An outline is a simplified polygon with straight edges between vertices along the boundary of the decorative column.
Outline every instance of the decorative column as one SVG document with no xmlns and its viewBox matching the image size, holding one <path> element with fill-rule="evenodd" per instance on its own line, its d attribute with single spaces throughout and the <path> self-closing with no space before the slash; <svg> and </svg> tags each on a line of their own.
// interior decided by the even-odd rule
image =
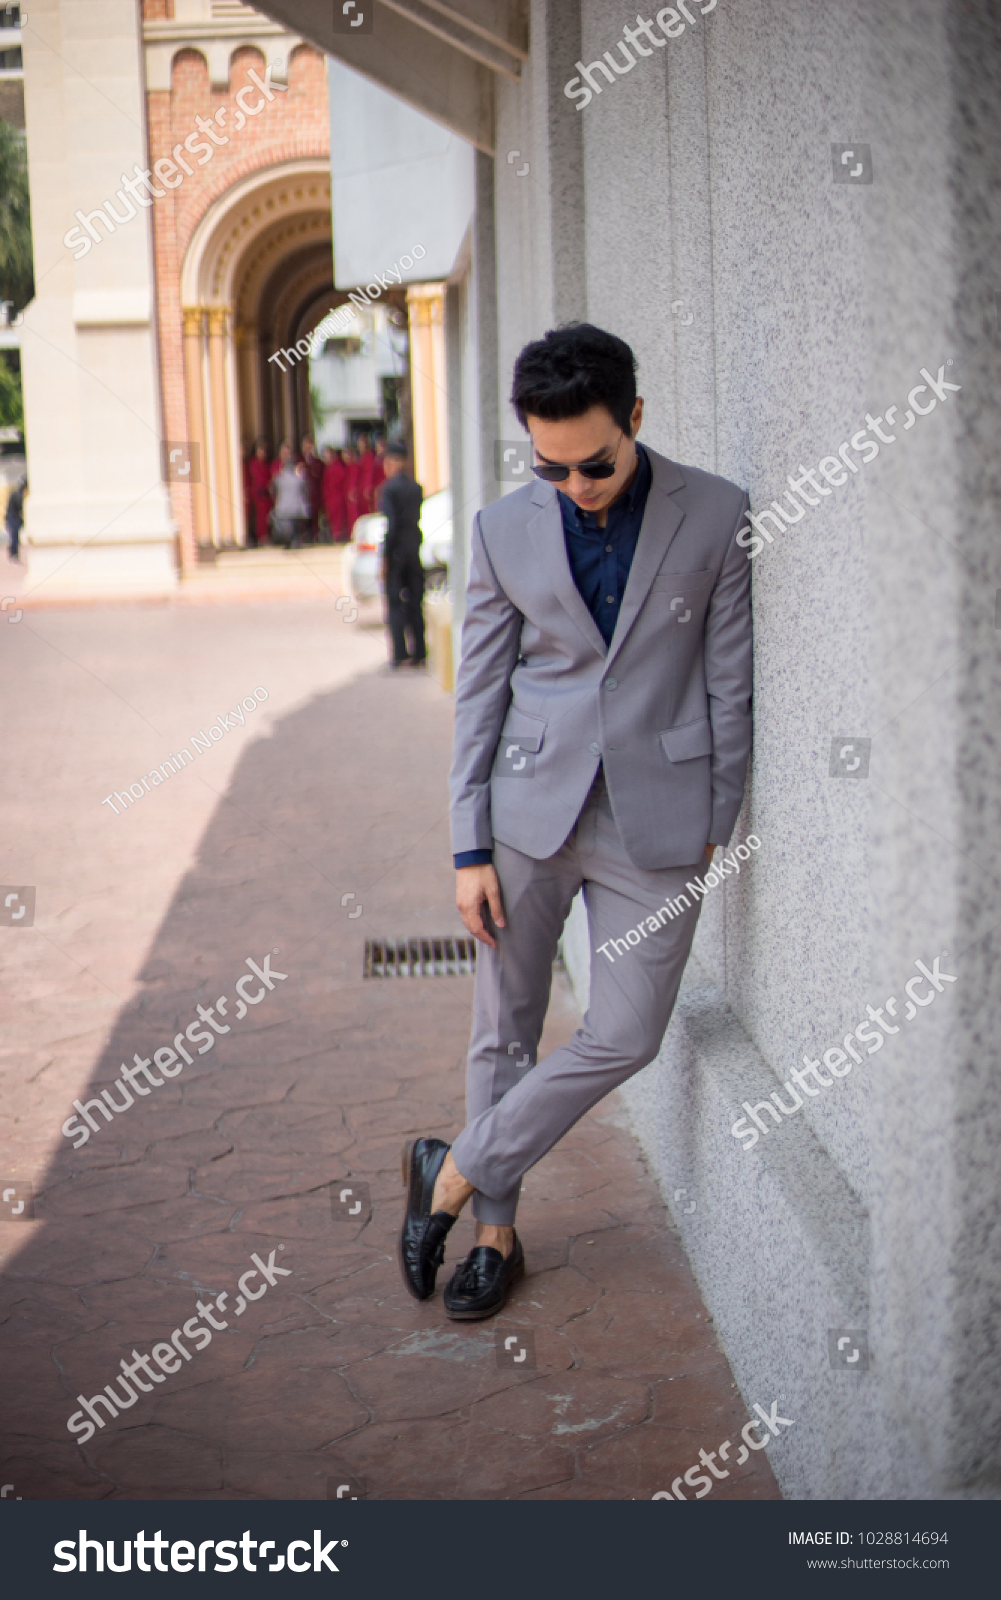
<svg viewBox="0 0 1001 1600">
<path fill-rule="evenodd" d="M 449 484 L 447 385 L 444 316 L 444 286 L 437 283 L 410 285 L 407 294 L 410 334 L 410 363 L 415 474 L 427 497 Z"/>
<path fill-rule="evenodd" d="M 67 0 L 42 0 L 21 7 L 31 20 L 19 33 L 24 64 L 26 137 L 34 259 L 39 265 L 35 298 L 24 311 L 21 349 L 29 487 L 23 543 L 28 593 L 74 600 L 163 597 L 176 591 L 176 528 L 162 462 L 163 427 L 156 333 L 152 324 L 154 247 L 150 203 L 123 225 L 96 224 L 100 197 L 112 197 L 134 166 L 147 167 L 145 100 L 141 69 L 141 7 L 127 3 L 73 5 Z M 93 214 L 76 245 L 63 242 L 76 209 Z"/>
<path fill-rule="evenodd" d="M 235 339 L 238 379 L 238 393 L 241 427 L 241 447 L 252 449 L 263 432 L 263 409 L 260 378 L 260 351 L 257 327 L 240 323 L 235 330 Z"/>
<path fill-rule="evenodd" d="M 276 453 L 282 443 L 287 440 L 295 450 L 296 421 L 295 380 L 291 370 L 286 369 L 280 378 L 283 409 L 281 430 L 276 442 Z"/>
<path fill-rule="evenodd" d="M 225 341 L 226 363 L 226 404 L 229 427 L 228 432 L 230 467 L 230 499 L 232 507 L 232 524 L 231 537 L 240 546 L 246 544 L 246 493 L 244 481 L 244 454 L 241 439 L 240 381 L 237 364 L 238 356 L 235 333 Z"/>
<path fill-rule="evenodd" d="M 217 545 L 236 541 L 237 513 L 232 503 L 233 475 L 230 448 L 230 421 L 227 400 L 227 353 L 230 329 L 230 309 L 224 305 L 208 308 L 209 380 L 209 396 L 211 411 L 211 436 L 212 470 L 209 481 L 212 500 L 214 534 Z"/>
<path fill-rule="evenodd" d="M 297 422 L 295 444 L 297 451 L 301 444 L 302 438 L 307 435 L 313 436 L 314 430 L 310 400 L 310 371 L 308 358 L 305 358 L 296 369 L 296 418 Z"/>
<path fill-rule="evenodd" d="M 182 542 L 182 568 L 186 570 L 197 564 L 197 545 L 210 541 L 211 533 L 208 494 L 209 452 L 203 400 L 203 339 L 205 314 L 200 307 L 182 308 L 184 364 L 188 431 L 190 440 L 198 445 L 199 471 L 189 490 L 191 511 L 191 537 Z"/>
</svg>

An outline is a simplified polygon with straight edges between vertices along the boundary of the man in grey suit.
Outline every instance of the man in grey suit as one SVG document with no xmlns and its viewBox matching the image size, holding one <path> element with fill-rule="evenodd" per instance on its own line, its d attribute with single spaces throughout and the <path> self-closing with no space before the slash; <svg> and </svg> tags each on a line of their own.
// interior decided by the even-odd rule
<svg viewBox="0 0 1001 1600">
<path fill-rule="evenodd" d="M 512 402 L 534 445 L 536 481 L 490 505 L 476 516 L 457 691 L 451 794 L 458 905 L 466 927 L 480 942 L 467 1080 L 467 1125 L 451 1149 L 437 1139 L 418 1139 L 404 1149 L 403 1178 L 409 1194 L 400 1250 L 404 1280 L 419 1300 L 432 1294 L 447 1232 L 472 1197 L 478 1242 L 446 1287 L 445 1310 L 453 1320 L 474 1320 L 499 1312 L 525 1264 L 514 1222 L 522 1177 L 595 1103 L 655 1057 L 670 1018 L 702 903 L 684 887 L 731 835 L 741 806 L 751 735 L 750 564 L 736 537 L 747 528 L 748 496 L 725 479 L 676 463 L 636 443 L 643 412 L 630 347 L 607 332 L 583 323 L 559 329 L 526 347 L 516 361 Z M 573 1039 L 536 1064 L 558 941 L 573 898 L 583 888 L 592 948 L 590 1006 Z"/>
</svg>

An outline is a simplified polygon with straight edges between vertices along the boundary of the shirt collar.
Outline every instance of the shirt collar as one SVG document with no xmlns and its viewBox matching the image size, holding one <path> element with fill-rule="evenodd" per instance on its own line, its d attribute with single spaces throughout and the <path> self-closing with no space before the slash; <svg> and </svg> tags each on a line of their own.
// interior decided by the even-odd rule
<svg viewBox="0 0 1001 1600">
<path fill-rule="evenodd" d="M 626 494 L 613 501 L 609 509 L 627 507 L 632 514 L 648 493 L 652 479 L 652 472 L 647 451 L 637 440 L 636 447 L 638 466 L 631 485 Z M 565 522 L 568 514 L 578 530 L 594 528 L 595 513 L 583 512 L 571 498 L 561 491 L 556 490 Z"/>
</svg>

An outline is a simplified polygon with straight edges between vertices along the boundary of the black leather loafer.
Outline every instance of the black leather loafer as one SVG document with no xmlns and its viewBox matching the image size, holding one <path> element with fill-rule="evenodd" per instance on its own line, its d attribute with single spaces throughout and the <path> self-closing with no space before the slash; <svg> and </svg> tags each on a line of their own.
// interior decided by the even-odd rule
<svg viewBox="0 0 1001 1600">
<path fill-rule="evenodd" d="M 430 1212 L 435 1181 L 450 1147 L 442 1139 L 420 1138 L 405 1145 L 402 1154 L 402 1178 L 407 1191 L 407 1203 L 399 1247 L 400 1266 L 407 1289 L 417 1300 L 427 1300 L 434 1292 L 437 1270 L 443 1264 L 445 1239 L 457 1217 L 443 1211 Z"/>
<path fill-rule="evenodd" d="M 497 1314 L 506 1303 L 510 1289 L 524 1274 L 525 1262 L 522 1244 L 515 1233 L 511 1254 L 506 1259 L 493 1247 L 477 1246 L 472 1250 L 450 1279 L 444 1293 L 444 1307 L 451 1320 L 481 1320 Z"/>
</svg>

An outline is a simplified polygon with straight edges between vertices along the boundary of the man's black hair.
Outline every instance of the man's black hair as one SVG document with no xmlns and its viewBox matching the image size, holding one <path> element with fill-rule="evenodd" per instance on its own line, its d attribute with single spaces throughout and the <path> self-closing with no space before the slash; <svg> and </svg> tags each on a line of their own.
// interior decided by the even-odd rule
<svg viewBox="0 0 1001 1600">
<path fill-rule="evenodd" d="M 630 420 L 636 397 L 636 360 L 630 347 L 618 337 L 589 323 L 571 323 L 550 331 L 543 338 L 525 345 L 515 363 L 511 402 L 523 427 L 529 414 L 553 421 L 579 416 L 595 405 L 604 405 L 623 432 L 630 436 Z"/>
<path fill-rule="evenodd" d="M 399 440 L 394 440 L 387 443 L 385 450 L 386 456 L 405 461 L 408 457 L 408 450 L 406 444 Z"/>
</svg>

